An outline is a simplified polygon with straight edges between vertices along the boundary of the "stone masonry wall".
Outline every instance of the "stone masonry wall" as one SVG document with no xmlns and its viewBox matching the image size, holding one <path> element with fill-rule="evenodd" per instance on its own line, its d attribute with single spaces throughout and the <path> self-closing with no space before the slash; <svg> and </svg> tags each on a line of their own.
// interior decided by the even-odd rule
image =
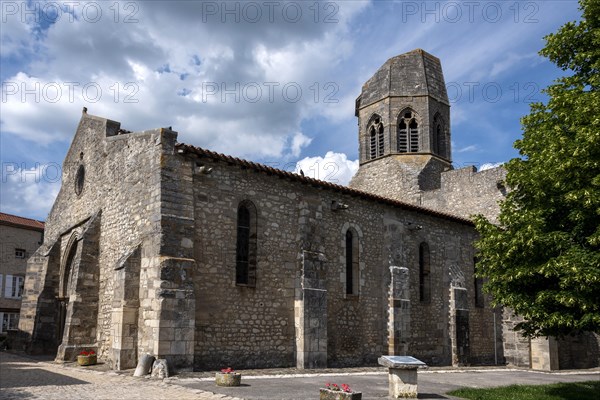
<svg viewBox="0 0 600 400">
<path fill-rule="evenodd" d="M 447 163 L 433 156 L 424 154 L 411 154 L 409 155 L 391 155 L 361 165 L 359 169 L 352 179 L 349 186 L 356 189 L 389 198 L 414 204 L 420 204 L 422 190 L 440 187 L 440 174 L 448 168 Z"/>
<path fill-rule="evenodd" d="M 249 170 L 244 170 L 208 160 L 200 160 L 205 166 L 214 169 L 210 175 L 194 172 L 195 244 L 196 270 L 194 284 L 196 295 L 196 311 L 195 368 L 255 367 L 295 366 L 294 309 L 294 296 L 297 260 L 300 250 L 297 241 L 298 206 L 301 196 L 286 183 L 275 178 L 267 179 Z M 235 286 L 237 208 L 241 200 L 249 200 L 255 205 L 257 212 L 257 262 L 256 287 Z"/>
<path fill-rule="evenodd" d="M 9 312 L 18 312 L 21 302 L 20 298 L 15 299 L 6 297 L 6 275 L 25 277 L 27 263 L 27 259 L 34 254 L 37 249 L 40 245 L 43 237 L 43 232 L 22 228 L 0 224 L 0 274 L 2 277 L 0 280 L 0 310 Z M 17 258 L 15 255 L 15 249 L 21 249 L 25 250 L 25 258 Z"/>
<path fill-rule="evenodd" d="M 119 259 L 143 242 L 145 247 L 142 257 L 148 260 L 158 255 L 158 241 L 152 238 L 160 233 L 160 156 L 163 142 L 174 144 L 175 134 L 162 130 L 117 134 L 120 128 L 118 123 L 89 115 L 84 113 L 71 146 L 63 164 L 62 186 L 46 222 L 46 231 L 44 244 L 30 262 L 24 302 L 29 304 L 22 309 L 20 329 L 31 334 L 36 328 L 35 316 L 40 287 L 33 284 L 38 278 L 43 281 L 57 275 L 63 253 L 50 263 L 44 264 L 54 243 L 97 212 L 102 209 L 98 263 L 100 267 L 98 278 L 99 282 L 99 293 L 97 341 L 101 358 L 107 358 L 112 345 L 113 327 L 111 319 L 115 271 Z M 84 165 L 85 173 L 81 193 L 76 192 L 76 176 L 80 165 Z M 140 337 L 140 351 L 152 351 L 151 335 Z M 150 330 L 149 320 L 154 316 L 145 314 L 143 319 Z M 150 304 L 144 303 L 147 309 L 153 308 Z"/>
<path fill-rule="evenodd" d="M 326 233 L 319 248 L 326 260 L 327 322 L 327 366 L 375 365 L 377 358 L 388 351 L 387 334 L 389 264 L 409 268 L 411 308 L 410 354 L 436 365 L 448 365 L 451 361 L 448 312 L 450 268 L 459 268 L 468 282 L 473 281 L 472 269 L 474 228 L 470 225 L 386 205 L 335 191 L 272 176 L 206 157 L 197 159 L 197 164 L 213 169 L 211 174 L 194 173 L 195 243 L 196 268 L 194 281 L 196 305 L 195 369 L 219 368 L 229 365 L 235 368 L 291 366 L 296 365 L 294 289 L 300 273 L 298 260 L 303 245 L 298 241 L 302 202 L 309 198 L 321 204 L 315 220 L 314 232 L 324 228 Z M 248 199 L 256 206 L 258 217 L 258 256 L 255 288 L 235 285 L 236 222 L 238 203 Z M 345 268 L 344 237 L 349 226 L 360 234 L 360 274 L 358 295 L 347 295 L 345 291 Z M 492 323 L 492 309 L 480 311 L 481 326 L 472 326 L 470 332 L 474 359 L 493 359 L 493 340 L 482 326 Z M 430 244 L 432 301 L 426 304 L 419 303 L 418 245 L 424 241 Z M 348 209 L 332 211 L 330 206 L 334 200 L 346 204 Z M 467 287 L 468 299 L 474 304 L 474 287 Z M 410 226 L 421 226 L 418 231 Z"/>
<path fill-rule="evenodd" d="M 503 343 L 505 360 L 508 365 L 512 365 L 520 367 L 530 367 L 531 363 L 530 358 L 530 343 L 529 339 L 523 337 L 519 332 L 514 330 L 515 326 L 524 320 L 521 317 L 517 316 L 509 309 L 503 309 L 503 322 L 502 327 Z"/>
<path fill-rule="evenodd" d="M 497 223 L 497 217 L 499 213 L 499 202 L 503 200 L 508 190 L 505 185 L 506 169 L 499 167 L 477 172 L 476 167 L 467 167 L 444 172 L 441 175 L 441 186 L 438 190 L 424 191 L 421 196 L 421 205 L 430 208 L 468 218 L 476 214 L 482 214 L 493 223 Z"/>
<path fill-rule="evenodd" d="M 559 369 L 574 369 L 595 368 L 600 366 L 600 335 L 594 333 L 588 332 L 573 336 L 567 336 L 558 340 Z"/>
</svg>

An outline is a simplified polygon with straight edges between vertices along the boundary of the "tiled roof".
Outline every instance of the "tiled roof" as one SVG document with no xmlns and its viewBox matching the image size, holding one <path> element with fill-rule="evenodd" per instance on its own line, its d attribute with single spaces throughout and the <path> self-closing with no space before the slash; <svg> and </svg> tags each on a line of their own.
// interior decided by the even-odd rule
<svg viewBox="0 0 600 400">
<path fill-rule="evenodd" d="M 43 232 L 45 226 L 44 222 L 32 219 L 22 217 L 4 213 L 0 213 L 0 224 L 23 228 L 26 229 L 41 231 Z"/>
<path fill-rule="evenodd" d="M 190 145 L 179 143 L 175 146 L 179 153 L 191 153 L 201 157 L 207 157 L 217 161 L 225 162 L 231 165 L 237 165 L 244 169 L 251 169 L 255 171 L 288 179 L 310 185 L 336 191 L 342 193 L 386 204 L 397 207 L 438 217 L 473 226 L 473 221 L 458 216 L 411 204 L 387 198 L 381 196 L 328 182 L 304 176 L 291 172 L 278 169 L 261 164 L 226 155 Z"/>
</svg>

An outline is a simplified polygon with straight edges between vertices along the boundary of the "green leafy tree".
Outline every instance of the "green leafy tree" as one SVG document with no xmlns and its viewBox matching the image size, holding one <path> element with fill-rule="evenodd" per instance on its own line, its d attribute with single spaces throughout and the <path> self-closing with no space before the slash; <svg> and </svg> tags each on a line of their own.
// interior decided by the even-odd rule
<svg viewBox="0 0 600 400">
<path fill-rule="evenodd" d="M 475 220 L 480 236 L 477 246 L 479 251 L 478 275 L 487 278 L 486 290 L 493 295 L 495 304 L 508 306 L 526 320 L 517 326 L 527 336 L 558 336 L 585 331 L 600 332 L 600 92 L 600 0 L 581 0 L 582 19 L 579 23 L 569 22 L 556 32 L 545 37 L 546 47 L 539 52 L 565 71 L 571 71 L 568 76 L 559 79 L 545 90 L 549 98 L 547 104 L 531 104 L 531 113 L 522 119 L 523 138 L 514 142 L 522 157 L 513 159 L 505 165 L 507 172 L 506 182 L 511 189 L 501 207 L 498 227 L 479 215 Z"/>
</svg>

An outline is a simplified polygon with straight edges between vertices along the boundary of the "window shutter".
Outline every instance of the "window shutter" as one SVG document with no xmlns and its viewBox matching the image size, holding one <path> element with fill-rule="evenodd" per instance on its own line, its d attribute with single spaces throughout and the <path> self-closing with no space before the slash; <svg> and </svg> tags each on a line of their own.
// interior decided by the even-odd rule
<svg viewBox="0 0 600 400">
<path fill-rule="evenodd" d="M 12 275 L 6 275 L 6 282 L 4 298 L 12 298 L 13 282 Z"/>
</svg>

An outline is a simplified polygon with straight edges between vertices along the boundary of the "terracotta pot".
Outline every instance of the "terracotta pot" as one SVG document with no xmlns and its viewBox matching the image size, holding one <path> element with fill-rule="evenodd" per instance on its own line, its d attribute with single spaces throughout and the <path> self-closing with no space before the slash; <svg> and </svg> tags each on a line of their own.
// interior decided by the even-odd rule
<svg viewBox="0 0 600 400">
<path fill-rule="evenodd" d="M 240 386 L 241 382 L 241 374 L 233 372 L 231 373 L 225 373 L 217 372 L 215 376 L 217 386 L 225 386 L 227 387 Z"/>
<path fill-rule="evenodd" d="M 78 365 L 83 366 L 95 365 L 97 362 L 97 355 L 87 355 L 89 356 L 82 355 L 78 355 L 77 357 L 77 361 Z"/>
<path fill-rule="evenodd" d="M 362 392 L 350 392 L 352 393 L 347 392 L 330 390 L 325 388 L 320 388 L 320 400 L 362 400 Z"/>
</svg>

